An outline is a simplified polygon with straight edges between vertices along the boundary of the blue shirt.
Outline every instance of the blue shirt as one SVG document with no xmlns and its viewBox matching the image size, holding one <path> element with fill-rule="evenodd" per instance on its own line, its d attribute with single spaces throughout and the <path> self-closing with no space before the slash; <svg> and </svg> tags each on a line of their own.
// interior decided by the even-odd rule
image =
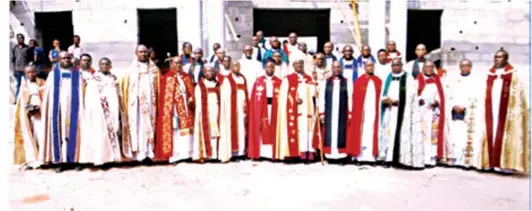
<svg viewBox="0 0 532 211">
<path fill-rule="evenodd" d="M 280 53 L 282 57 L 282 61 L 288 64 L 288 58 L 284 52 L 280 49 L 274 50 L 276 49 L 270 49 L 266 51 L 262 59 L 262 64 L 264 67 L 268 58 L 272 58 L 273 55 L 275 51 L 279 52 Z"/>
</svg>

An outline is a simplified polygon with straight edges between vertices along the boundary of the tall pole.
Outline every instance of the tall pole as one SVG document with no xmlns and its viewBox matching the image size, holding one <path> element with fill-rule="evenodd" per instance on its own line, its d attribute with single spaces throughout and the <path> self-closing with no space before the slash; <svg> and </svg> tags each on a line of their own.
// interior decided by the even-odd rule
<svg viewBox="0 0 532 211">
<path fill-rule="evenodd" d="M 390 29 L 389 27 L 390 35 L 390 40 L 396 41 L 396 46 L 398 51 L 402 54 L 403 60 L 404 62 L 408 62 L 406 61 L 407 27 L 407 15 L 408 13 L 407 0 L 394 0 L 390 2 Z"/>
</svg>

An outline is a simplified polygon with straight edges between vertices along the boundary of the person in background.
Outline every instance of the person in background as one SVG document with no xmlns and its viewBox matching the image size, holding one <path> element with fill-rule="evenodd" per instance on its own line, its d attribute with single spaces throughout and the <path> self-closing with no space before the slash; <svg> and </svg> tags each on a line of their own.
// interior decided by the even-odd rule
<svg viewBox="0 0 532 211">
<path fill-rule="evenodd" d="M 154 49 L 155 48 L 149 48 L 148 51 L 149 60 L 154 63 L 157 67 L 161 67 L 161 65 L 159 61 L 159 59 L 157 59 L 157 55 Z"/>
<path fill-rule="evenodd" d="M 44 65 L 46 60 L 46 57 L 43 48 L 39 47 L 38 43 L 35 39 L 31 39 L 29 42 L 30 49 L 32 49 L 33 55 L 33 64 L 35 67 L 37 71 L 37 78 L 46 79 L 48 75 L 48 72 L 41 69 L 45 66 Z"/>
<path fill-rule="evenodd" d="M 215 52 L 219 51 L 217 50 L 221 48 L 221 45 L 218 43 L 214 43 L 212 49 L 213 47 L 213 51 L 214 53 L 210 58 L 209 63 L 212 63 L 218 60 L 215 58 L 219 57 L 218 58 L 220 57 L 216 55 L 218 54 Z"/>
<path fill-rule="evenodd" d="M 25 39 L 24 35 L 20 34 L 17 34 L 17 44 L 12 50 L 12 55 L 11 62 L 14 72 L 13 72 L 16 82 L 15 100 L 18 96 L 19 90 L 20 90 L 21 82 L 22 78 L 25 78 L 24 71 L 25 66 L 29 64 L 30 61 L 33 61 L 33 54 L 32 50 L 30 53 L 29 47 L 25 44 L 24 39 Z M 16 103 L 16 101 L 12 103 Z"/>
<path fill-rule="evenodd" d="M 59 61 L 59 54 L 61 51 L 60 46 L 61 48 L 61 44 L 59 40 L 58 39 L 54 39 L 53 42 L 53 48 L 54 49 L 50 50 L 48 57 L 49 57 L 49 60 L 52 64 L 52 69 L 53 69 L 55 64 Z"/>
<path fill-rule="evenodd" d="M 73 58 L 78 59 L 80 59 L 81 55 L 85 52 L 84 51 L 83 47 L 80 46 L 80 38 L 78 35 L 74 35 L 73 40 L 73 45 L 72 45 L 68 48 L 68 52 L 72 54 Z"/>
</svg>

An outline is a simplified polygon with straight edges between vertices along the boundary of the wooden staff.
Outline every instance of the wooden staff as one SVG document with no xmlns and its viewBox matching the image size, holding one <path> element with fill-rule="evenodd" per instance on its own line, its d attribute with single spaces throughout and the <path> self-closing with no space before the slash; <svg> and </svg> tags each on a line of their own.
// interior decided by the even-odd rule
<svg viewBox="0 0 532 211">
<path fill-rule="evenodd" d="M 321 136 L 321 121 L 319 115 L 319 105 L 318 100 L 319 100 L 318 81 L 316 77 L 315 97 L 316 95 L 315 115 L 317 119 L 317 122 L 315 126 L 318 128 L 318 136 L 319 144 L 320 158 L 320 162 L 324 167 L 324 161 L 323 144 L 323 140 Z M 316 67 L 314 64 L 314 72 L 316 72 Z"/>
</svg>

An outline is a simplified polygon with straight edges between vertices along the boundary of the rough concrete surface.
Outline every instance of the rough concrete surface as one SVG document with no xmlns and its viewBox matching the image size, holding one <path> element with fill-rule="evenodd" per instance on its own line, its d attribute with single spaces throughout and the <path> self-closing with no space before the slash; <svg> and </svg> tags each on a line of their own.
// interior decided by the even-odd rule
<svg viewBox="0 0 532 211">
<path fill-rule="evenodd" d="M 448 168 L 436 168 L 419 171 L 411 171 L 350 165 L 342 166 L 313 164 L 309 165 L 297 164 L 290 165 L 277 163 L 242 161 L 237 163 L 223 164 L 198 164 L 182 163 L 177 165 L 141 166 L 130 168 L 113 168 L 107 171 L 85 169 L 79 172 L 71 171 L 56 173 L 51 170 L 39 170 L 19 171 L 14 167 L 10 175 L 10 203 L 13 210 L 182 210 L 360 210 L 453 209 L 483 209 L 518 209 L 523 210 L 529 208 L 529 179 L 525 177 L 507 176 Z"/>
</svg>

